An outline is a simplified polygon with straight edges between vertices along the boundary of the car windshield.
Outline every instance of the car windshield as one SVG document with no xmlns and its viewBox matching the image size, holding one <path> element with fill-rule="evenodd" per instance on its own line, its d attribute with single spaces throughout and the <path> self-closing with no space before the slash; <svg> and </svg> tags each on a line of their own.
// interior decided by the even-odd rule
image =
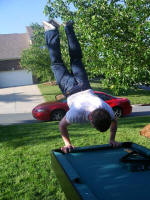
<svg viewBox="0 0 150 200">
<path fill-rule="evenodd" d="M 95 93 L 96 95 L 105 101 L 110 100 L 113 98 L 117 98 L 115 97 L 106 95 L 102 93 Z"/>
<path fill-rule="evenodd" d="M 59 102 L 66 103 L 67 103 L 67 101 L 64 97 L 64 99 L 59 100 Z"/>
</svg>

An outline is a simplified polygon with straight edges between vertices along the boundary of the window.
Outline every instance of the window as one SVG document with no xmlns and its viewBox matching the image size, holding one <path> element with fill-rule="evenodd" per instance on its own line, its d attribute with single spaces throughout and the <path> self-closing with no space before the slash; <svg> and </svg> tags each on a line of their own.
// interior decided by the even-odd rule
<svg viewBox="0 0 150 200">
<path fill-rule="evenodd" d="M 96 95 L 105 101 L 107 100 L 111 100 L 112 98 L 111 97 L 101 93 L 95 93 Z"/>
</svg>

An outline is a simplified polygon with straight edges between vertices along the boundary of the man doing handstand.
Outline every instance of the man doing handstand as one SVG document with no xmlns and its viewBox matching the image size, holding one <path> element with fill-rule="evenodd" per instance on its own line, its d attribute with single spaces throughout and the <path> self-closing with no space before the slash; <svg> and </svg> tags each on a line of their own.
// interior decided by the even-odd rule
<svg viewBox="0 0 150 200">
<path fill-rule="evenodd" d="M 70 21 L 65 24 L 65 30 L 68 42 L 71 68 L 72 73 L 69 73 L 62 60 L 60 47 L 59 30 L 59 25 L 54 19 L 48 22 L 44 21 L 45 37 L 47 46 L 49 51 L 51 62 L 51 67 L 57 82 L 62 92 L 67 98 L 67 103 L 69 107 L 69 110 L 60 122 L 59 125 L 59 129 L 61 133 L 62 138 L 65 144 L 65 146 L 61 148 L 64 153 L 70 152 L 74 148 L 70 140 L 68 131 L 67 126 L 73 123 L 81 123 L 90 122 L 92 126 L 101 132 L 106 132 L 110 127 L 110 139 L 109 143 L 114 147 L 119 145 L 119 143 L 115 141 L 115 137 L 117 129 L 117 120 L 114 115 L 112 108 L 106 103 L 96 95 L 94 93 L 91 87 L 84 67 L 82 63 L 82 54 L 80 45 L 76 37 L 73 26 L 73 21 Z"/>
</svg>

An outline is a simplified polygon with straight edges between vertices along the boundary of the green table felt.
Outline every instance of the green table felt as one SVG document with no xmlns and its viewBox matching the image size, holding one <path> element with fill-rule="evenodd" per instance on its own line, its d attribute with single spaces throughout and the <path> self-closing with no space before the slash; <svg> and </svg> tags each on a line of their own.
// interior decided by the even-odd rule
<svg viewBox="0 0 150 200">
<path fill-rule="evenodd" d="M 149 191 L 150 185 L 150 171 L 136 172 L 132 172 L 127 169 L 120 161 L 121 157 L 127 154 L 123 147 L 118 149 L 104 150 L 89 151 L 85 152 L 70 153 L 65 155 L 65 157 L 68 161 L 73 167 L 80 176 L 81 183 L 86 183 L 93 193 L 98 199 L 113 200 L 113 199 L 124 200 L 134 199 L 138 200 L 145 199 L 149 199 L 150 197 Z"/>
</svg>

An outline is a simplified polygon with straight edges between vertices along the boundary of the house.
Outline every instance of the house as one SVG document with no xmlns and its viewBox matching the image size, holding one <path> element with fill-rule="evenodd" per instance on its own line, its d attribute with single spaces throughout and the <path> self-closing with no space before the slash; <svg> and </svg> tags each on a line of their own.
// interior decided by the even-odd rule
<svg viewBox="0 0 150 200">
<path fill-rule="evenodd" d="M 33 84 L 33 81 L 32 72 L 27 72 L 27 70 L 21 68 L 20 63 L 21 54 L 24 49 L 28 48 L 31 43 L 31 38 L 32 32 L 31 27 L 26 27 L 26 33 L 16 34 L 0 34 L 0 88 L 9 87 L 20 86 Z"/>
</svg>

